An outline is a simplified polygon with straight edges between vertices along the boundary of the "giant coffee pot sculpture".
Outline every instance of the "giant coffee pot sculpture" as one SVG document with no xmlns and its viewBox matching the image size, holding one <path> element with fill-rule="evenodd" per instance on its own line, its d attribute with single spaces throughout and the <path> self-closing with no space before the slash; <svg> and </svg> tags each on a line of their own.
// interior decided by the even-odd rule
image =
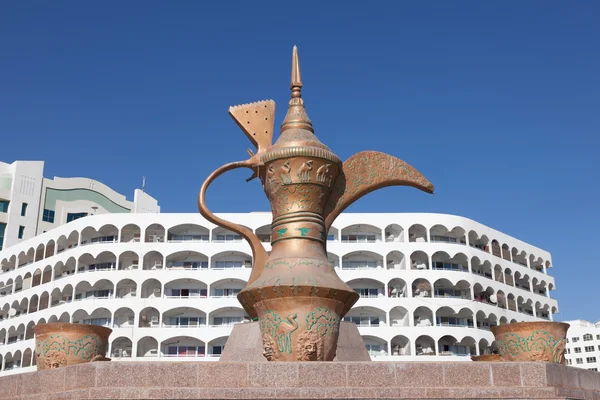
<svg viewBox="0 0 600 400">
<path fill-rule="evenodd" d="M 402 160 L 380 152 L 366 151 L 354 155 L 344 163 L 322 143 L 316 137 L 301 96 L 302 85 L 297 50 L 294 46 L 292 61 L 291 101 L 278 140 L 272 145 L 275 103 L 271 100 L 231 107 L 228 112 L 258 150 L 254 153 L 249 149 L 250 159 L 224 165 L 213 172 L 202 185 L 198 200 L 200 213 L 209 221 L 239 234 L 249 242 L 253 253 L 253 267 L 248 283 L 237 297 L 248 314 L 259 321 L 263 342 L 265 357 L 271 361 L 332 361 L 335 357 L 340 321 L 360 296 L 339 278 L 327 257 L 326 246 L 327 233 L 333 221 L 345 208 L 364 195 L 379 188 L 395 185 L 411 186 L 433 194 L 433 185 L 420 173 Z M 212 181 L 225 172 L 242 167 L 251 169 L 255 172 L 248 180 L 259 177 L 269 200 L 273 214 L 271 243 L 272 251 L 268 254 L 257 236 L 249 228 L 220 219 L 209 211 L 205 202 L 205 193 Z"/>
</svg>

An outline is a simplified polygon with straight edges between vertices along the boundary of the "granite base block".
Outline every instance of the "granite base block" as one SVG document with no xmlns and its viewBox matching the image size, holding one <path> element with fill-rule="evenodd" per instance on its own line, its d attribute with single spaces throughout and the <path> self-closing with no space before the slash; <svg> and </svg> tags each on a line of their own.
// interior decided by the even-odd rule
<svg viewBox="0 0 600 400">
<path fill-rule="evenodd" d="M 221 362 L 262 362 L 267 363 L 268 361 L 263 355 L 263 347 L 260 329 L 258 321 L 249 323 L 239 324 L 234 325 L 234 326 L 219 360 Z M 335 361 L 371 361 L 370 357 L 361 336 L 355 323 L 347 322 L 341 322 Z"/>
<path fill-rule="evenodd" d="M 62 368 L 0 377 L 0 399 L 12 400 L 109 399 L 334 399 L 549 399 L 600 400 L 600 373 L 560 365 L 543 363 L 522 363 L 390 362 L 328 362 L 271 363 L 237 362 L 187 362 L 158 361 L 154 362 L 99 362 Z"/>
</svg>

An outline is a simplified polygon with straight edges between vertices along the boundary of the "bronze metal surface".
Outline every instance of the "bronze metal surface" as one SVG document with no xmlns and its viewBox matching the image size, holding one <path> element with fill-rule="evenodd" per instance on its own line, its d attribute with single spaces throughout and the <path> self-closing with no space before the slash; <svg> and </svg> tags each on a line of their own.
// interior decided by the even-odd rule
<svg viewBox="0 0 600 400">
<path fill-rule="evenodd" d="M 201 187 L 198 199 L 199 211 L 207 220 L 239 234 L 249 242 L 253 253 L 253 268 L 248 282 L 237 298 L 250 316 L 259 320 L 263 339 L 264 356 L 273 361 L 332 361 L 335 355 L 340 321 L 360 296 L 339 278 L 327 257 L 326 246 L 327 233 L 332 223 L 341 212 L 356 200 L 377 189 L 394 185 L 412 186 L 428 193 L 433 193 L 433 185 L 418 171 L 400 159 L 380 152 L 368 151 L 357 153 L 344 162 L 316 137 L 301 95 L 302 83 L 297 49 L 294 45 L 292 60 L 291 98 L 277 141 L 273 144 L 275 104 L 272 100 L 230 107 L 229 114 L 256 147 L 256 152 L 249 149 L 250 159 L 226 164 L 211 173 Z M 222 219 L 210 212 L 205 201 L 206 191 L 212 181 L 225 172 L 239 168 L 250 168 L 254 173 L 249 179 L 260 178 L 273 214 L 271 243 L 272 249 L 268 255 L 257 235 L 248 228 Z"/>
<path fill-rule="evenodd" d="M 67 323 L 45 323 L 36 325 L 33 329 L 35 334 L 36 348 L 35 353 L 38 370 L 51 369 L 94 361 L 110 361 L 105 356 L 108 346 L 108 339 L 113 329 L 95 325 Z"/>
<path fill-rule="evenodd" d="M 502 361 L 543 361 L 564 364 L 565 360 L 566 334 L 570 325 L 566 323 L 543 321 L 537 321 L 533 322 L 523 322 L 499 325 L 491 328 L 491 330 L 494 335 Z"/>
</svg>

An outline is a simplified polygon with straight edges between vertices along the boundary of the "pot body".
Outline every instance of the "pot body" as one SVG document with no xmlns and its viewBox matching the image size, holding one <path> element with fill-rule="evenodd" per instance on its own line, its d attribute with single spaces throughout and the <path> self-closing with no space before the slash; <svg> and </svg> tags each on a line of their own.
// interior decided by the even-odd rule
<svg viewBox="0 0 600 400">
<path fill-rule="evenodd" d="M 107 360 L 105 356 L 108 345 L 108 339 L 112 329 L 100 326 L 84 324 L 60 323 L 46 323 L 34 326 L 34 331 L 36 338 L 36 347 L 37 369 L 40 370 L 56 368 L 94 361 L 102 361 Z"/>
<path fill-rule="evenodd" d="M 339 158 L 322 148 L 309 148 L 285 149 L 268 153 L 264 158 L 266 176 L 262 177 L 266 194 L 269 199 L 273 214 L 271 243 L 272 250 L 257 279 L 249 284 L 237 297 L 245 309 L 255 309 L 262 333 L 264 356 L 271 361 L 333 361 L 338 339 L 340 321 L 360 296 L 339 278 L 327 257 L 324 209 L 340 167 Z"/>
<path fill-rule="evenodd" d="M 565 323 L 541 321 L 543 322 L 524 322 L 501 325 L 490 328 L 494 335 L 499 351 L 499 353 L 503 361 L 543 361 L 564 364 L 564 359 L 567 331 L 570 325 Z"/>
</svg>

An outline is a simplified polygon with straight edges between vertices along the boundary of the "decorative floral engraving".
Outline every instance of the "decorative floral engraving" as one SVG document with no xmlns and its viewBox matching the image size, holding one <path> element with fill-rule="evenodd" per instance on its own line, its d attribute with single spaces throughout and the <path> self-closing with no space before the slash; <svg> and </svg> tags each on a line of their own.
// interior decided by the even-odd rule
<svg viewBox="0 0 600 400">
<path fill-rule="evenodd" d="M 563 363 L 564 359 L 565 344 L 563 339 L 556 340 L 550 333 L 544 330 L 534 331 L 531 336 L 524 338 L 512 332 L 505 333 L 503 339 L 497 341 L 500 356 L 508 355 L 515 357 L 521 353 L 526 353 L 525 357 L 532 361 L 549 361 Z"/>
<path fill-rule="evenodd" d="M 299 230 L 301 234 L 301 236 L 308 236 L 306 235 L 310 232 L 311 228 L 301 227 L 302 228 L 297 228 L 298 232 Z"/>
<path fill-rule="evenodd" d="M 86 335 L 77 340 L 73 341 L 56 333 L 55 335 L 51 335 L 45 340 L 36 344 L 36 352 L 39 357 L 44 357 L 49 353 L 63 353 L 67 355 L 79 356 L 83 360 L 88 361 L 98 354 L 103 354 L 106 352 L 104 344 L 98 335 Z"/>
<path fill-rule="evenodd" d="M 306 330 L 299 337 L 297 348 L 297 359 L 300 361 L 324 361 L 324 335 L 334 335 L 339 330 L 339 318 L 326 307 L 320 306 L 307 315 L 306 320 Z"/>
</svg>

